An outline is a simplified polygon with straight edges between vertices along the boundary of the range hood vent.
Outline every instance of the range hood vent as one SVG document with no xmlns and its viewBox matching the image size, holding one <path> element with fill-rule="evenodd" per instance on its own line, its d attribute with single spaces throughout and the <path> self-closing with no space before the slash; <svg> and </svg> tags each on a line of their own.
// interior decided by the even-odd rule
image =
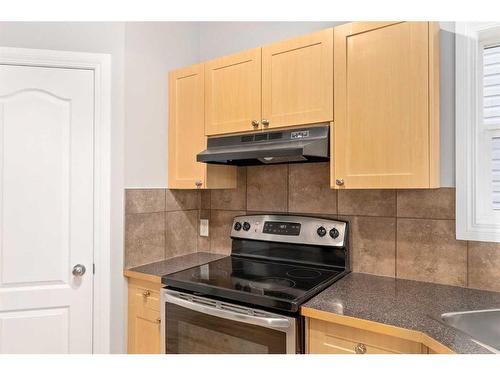
<svg viewBox="0 0 500 375">
<path fill-rule="evenodd" d="M 242 135 L 214 137 L 208 138 L 207 149 L 197 155 L 197 161 L 212 164 L 235 165 L 255 165 L 309 162 L 329 161 L 329 124 L 320 124 L 315 126 L 279 131 L 273 131 Z"/>
</svg>

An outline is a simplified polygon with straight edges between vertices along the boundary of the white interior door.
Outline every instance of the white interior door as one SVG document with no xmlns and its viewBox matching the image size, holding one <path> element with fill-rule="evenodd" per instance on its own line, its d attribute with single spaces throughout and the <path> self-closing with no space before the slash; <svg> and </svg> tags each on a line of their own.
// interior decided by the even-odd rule
<svg viewBox="0 0 500 375">
<path fill-rule="evenodd" d="M 93 236 L 93 160 L 94 74 L 92 70 L 5 65 L 0 65 L 0 353 L 92 353 Z M 87 270 L 82 276 L 73 276 L 72 271 L 76 264 L 83 264 Z"/>
</svg>

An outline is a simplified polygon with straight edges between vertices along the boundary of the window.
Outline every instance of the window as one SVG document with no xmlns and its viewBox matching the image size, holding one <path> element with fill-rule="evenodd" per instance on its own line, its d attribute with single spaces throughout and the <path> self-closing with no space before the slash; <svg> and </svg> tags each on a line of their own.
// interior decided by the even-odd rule
<svg viewBox="0 0 500 375">
<path fill-rule="evenodd" d="M 456 28 L 456 142 L 457 232 L 457 239 L 500 242 L 500 23 L 457 23 Z"/>
</svg>

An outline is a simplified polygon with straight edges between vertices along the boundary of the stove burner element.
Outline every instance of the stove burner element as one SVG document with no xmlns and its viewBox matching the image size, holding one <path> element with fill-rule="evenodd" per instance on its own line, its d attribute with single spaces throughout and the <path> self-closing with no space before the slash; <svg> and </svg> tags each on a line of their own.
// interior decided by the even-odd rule
<svg viewBox="0 0 500 375">
<path fill-rule="evenodd" d="M 283 290 L 294 287 L 296 283 L 294 281 L 284 278 L 263 278 L 261 279 L 257 279 L 249 282 L 249 286 L 256 289 L 260 290 L 264 290 L 275 291 Z"/>
<path fill-rule="evenodd" d="M 321 272 L 316 270 L 308 269 L 294 269 L 287 272 L 286 275 L 290 277 L 299 278 L 310 279 L 319 277 L 321 274 Z"/>
</svg>

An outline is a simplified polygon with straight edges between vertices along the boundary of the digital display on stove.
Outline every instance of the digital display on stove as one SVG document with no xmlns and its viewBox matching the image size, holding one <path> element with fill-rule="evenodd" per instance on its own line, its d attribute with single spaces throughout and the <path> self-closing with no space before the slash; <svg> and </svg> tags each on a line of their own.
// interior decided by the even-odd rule
<svg viewBox="0 0 500 375">
<path fill-rule="evenodd" d="M 263 233 L 282 235 L 298 236 L 300 233 L 301 223 L 282 222 L 266 221 L 263 227 Z"/>
</svg>

